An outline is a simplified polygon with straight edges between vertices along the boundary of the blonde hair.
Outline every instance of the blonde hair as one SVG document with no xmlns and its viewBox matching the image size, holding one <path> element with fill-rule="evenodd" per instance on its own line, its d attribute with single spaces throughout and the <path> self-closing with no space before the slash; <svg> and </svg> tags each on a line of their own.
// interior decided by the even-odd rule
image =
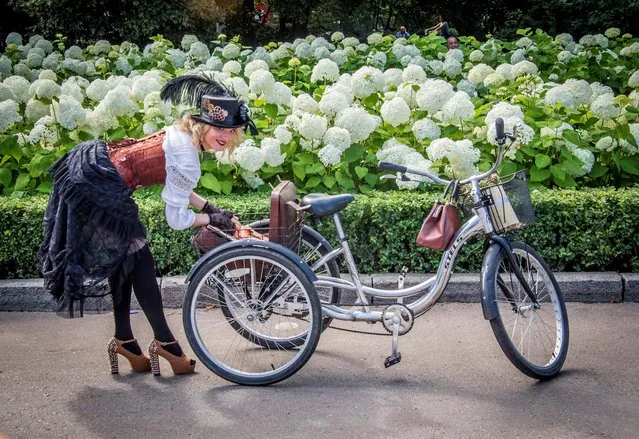
<svg viewBox="0 0 639 439">
<path fill-rule="evenodd" d="M 177 125 L 179 129 L 186 133 L 191 135 L 193 143 L 198 149 L 201 147 L 203 139 L 205 135 L 211 126 L 207 124 L 197 121 L 189 114 L 183 116 Z M 242 141 L 244 137 L 244 127 L 236 128 L 235 134 L 229 143 L 227 149 L 230 154 Z"/>
</svg>

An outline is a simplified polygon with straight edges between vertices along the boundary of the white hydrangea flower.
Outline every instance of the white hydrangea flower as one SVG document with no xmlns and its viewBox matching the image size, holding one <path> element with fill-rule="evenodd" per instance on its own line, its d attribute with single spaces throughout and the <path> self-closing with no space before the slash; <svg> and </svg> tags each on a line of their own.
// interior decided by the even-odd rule
<svg viewBox="0 0 639 439">
<path fill-rule="evenodd" d="M 251 172 L 255 172 L 263 166 L 265 162 L 265 156 L 264 151 L 255 145 L 255 143 L 252 139 L 248 139 L 243 142 L 233 151 L 232 155 L 235 162 L 244 169 Z"/>
<path fill-rule="evenodd" d="M 594 37 L 597 45 L 602 48 L 607 48 L 609 44 L 609 40 L 604 35 L 600 34 L 595 34 Z"/>
<path fill-rule="evenodd" d="M 510 104 L 506 102 L 499 102 L 490 110 L 486 116 L 485 120 L 485 124 L 490 127 L 490 126 L 494 126 L 495 120 L 500 117 L 505 120 L 513 116 L 518 118 L 523 121 L 524 117 L 523 113 L 520 107 L 515 105 Z"/>
<path fill-rule="evenodd" d="M 188 52 L 189 56 L 195 59 L 204 61 L 210 57 L 210 52 L 208 46 L 202 42 L 197 41 L 192 43 Z"/>
<path fill-rule="evenodd" d="M 31 85 L 29 91 L 32 96 L 41 99 L 47 99 L 49 100 L 60 95 L 61 91 L 61 87 L 54 81 L 50 79 L 38 79 Z"/>
<path fill-rule="evenodd" d="M 118 121 L 116 117 L 109 112 L 105 105 L 99 105 L 95 109 L 87 111 L 86 118 L 86 129 L 92 133 L 95 138 L 101 137 L 105 132 L 111 128 L 118 126 Z"/>
<path fill-rule="evenodd" d="M 338 83 L 332 85 L 326 88 L 324 92 L 324 95 L 331 93 L 339 93 L 343 95 L 346 99 L 349 106 L 353 103 L 355 98 L 352 89 L 347 85 L 343 81 L 342 83 L 338 82 Z"/>
<path fill-rule="evenodd" d="M 20 46 L 23 42 L 22 37 L 19 33 L 15 32 L 10 32 L 7 36 L 5 40 L 6 45 L 8 45 L 12 44 Z"/>
<path fill-rule="evenodd" d="M 376 32 L 371 34 L 367 37 L 367 41 L 369 45 L 373 45 L 381 43 L 383 38 L 382 34 Z"/>
<path fill-rule="evenodd" d="M 90 85 L 86 88 L 86 94 L 88 98 L 93 100 L 97 102 L 102 101 L 110 89 L 106 81 L 102 79 L 97 79 L 92 81 Z"/>
<path fill-rule="evenodd" d="M 466 92 L 457 92 L 441 107 L 441 120 L 445 123 L 458 125 L 463 121 L 471 119 L 475 116 L 475 111 L 474 106 Z"/>
<path fill-rule="evenodd" d="M 424 70 L 421 66 L 414 64 L 410 64 L 402 71 L 402 78 L 404 82 L 409 82 L 417 84 L 422 84 L 428 78 Z"/>
<path fill-rule="evenodd" d="M 333 61 L 327 58 L 322 59 L 313 67 L 310 81 L 314 83 L 320 82 L 331 83 L 335 82 L 340 78 L 339 66 Z"/>
<path fill-rule="evenodd" d="M 428 62 L 428 66 L 430 70 L 434 75 L 438 75 L 442 73 L 444 66 L 443 62 L 439 60 L 432 60 Z"/>
<path fill-rule="evenodd" d="M 446 173 L 458 179 L 466 178 L 475 174 L 478 172 L 477 165 L 476 165 L 480 157 L 480 153 L 479 149 L 475 148 L 470 140 L 464 139 L 465 140 L 456 141 L 452 144 L 446 154 L 449 163 L 446 167 Z"/>
<path fill-rule="evenodd" d="M 525 75 L 535 75 L 538 73 L 538 69 L 536 65 L 528 60 L 523 60 L 515 64 L 514 63 L 512 74 L 513 72 L 514 77 L 517 77 Z"/>
<path fill-rule="evenodd" d="M 639 70 L 637 70 L 631 74 L 628 80 L 628 86 L 634 88 L 639 88 Z"/>
<path fill-rule="evenodd" d="M 380 120 L 370 114 L 364 108 L 351 106 L 338 114 L 334 125 L 348 130 L 351 135 L 351 141 L 354 143 L 358 143 L 366 140 L 379 124 Z"/>
<path fill-rule="evenodd" d="M 621 148 L 630 154 L 635 154 L 639 153 L 639 149 L 638 149 L 626 140 L 622 140 L 620 143 Z M 628 125 L 630 130 L 631 135 L 632 135 L 637 143 L 639 143 L 639 123 L 633 123 Z"/>
<path fill-rule="evenodd" d="M 377 161 L 384 161 L 401 165 L 406 165 L 406 157 L 416 151 L 415 149 L 408 146 L 393 137 L 384 142 L 381 148 L 377 151 L 376 155 Z"/>
<path fill-rule="evenodd" d="M 621 33 L 620 29 L 615 27 L 610 27 L 612 28 L 608 28 L 604 33 L 604 35 L 608 38 L 613 39 L 619 36 Z"/>
<path fill-rule="evenodd" d="M 347 37 L 341 41 L 341 44 L 345 47 L 353 47 L 357 46 L 360 42 L 359 41 L 356 37 Z"/>
<path fill-rule="evenodd" d="M 413 87 L 419 87 L 410 83 L 404 83 L 399 85 L 396 92 L 395 96 L 402 98 L 407 104 L 411 108 L 418 108 L 417 97 L 417 93 Z"/>
<path fill-rule="evenodd" d="M 160 91 L 161 87 L 160 83 L 157 79 L 150 75 L 143 75 L 134 79 L 131 87 L 131 91 L 134 98 L 139 101 L 143 103 L 145 96 L 154 91 Z"/>
<path fill-rule="evenodd" d="M 439 138 L 441 134 L 441 131 L 438 125 L 432 120 L 428 118 L 424 118 L 417 121 L 413 124 L 412 131 L 416 139 L 420 142 L 425 139 L 431 139 L 433 140 Z"/>
<path fill-rule="evenodd" d="M 295 114 L 289 114 L 285 119 L 285 123 L 291 130 L 296 131 L 297 131 L 301 121 L 300 117 Z"/>
<path fill-rule="evenodd" d="M 383 103 L 380 112 L 383 120 L 387 123 L 395 127 L 407 123 L 410 118 L 410 108 L 403 99 L 399 97 L 396 97 L 391 100 Z"/>
<path fill-rule="evenodd" d="M 525 52 L 524 50 L 520 48 L 521 49 L 516 49 L 511 55 L 510 64 L 514 65 L 524 60 L 525 60 Z"/>
<path fill-rule="evenodd" d="M 330 57 L 330 52 L 328 48 L 324 47 L 318 47 L 314 49 L 313 54 L 313 58 L 318 61 Z"/>
<path fill-rule="evenodd" d="M 170 116 L 172 109 L 172 107 L 170 103 L 163 101 L 160 97 L 160 91 L 153 91 L 145 96 L 143 103 L 145 112 L 147 112 L 153 108 L 157 108 L 164 117 Z"/>
<path fill-rule="evenodd" d="M 261 59 L 255 59 L 246 64 L 244 68 L 244 76 L 249 79 L 252 73 L 258 70 L 262 70 L 271 71 L 267 62 Z M 230 61 L 226 63 L 229 64 L 229 62 L 237 62 L 235 61 Z M 232 73 L 238 73 L 237 71 Z"/>
<path fill-rule="evenodd" d="M 405 67 L 409 65 L 412 58 L 410 55 L 404 55 L 400 60 L 401 65 Z"/>
<path fill-rule="evenodd" d="M 217 151 L 214 153 L 216 161 L 220 164 L 225 165 L 234 165 L 234 159 L 233 154 L 229 149 L 225 149 L 221 151 Z"/>
<path fill-rule="evenodd" d="M 283 124 L 276 127 L 273 133 L 277 140 L 282 144 L 289 144 L 292 140 L 292 134 L 289 130 L 287 126 L 288 125 Z"/>
<path fill-rule="evenodd" d="M 143 132 L 145 135 L 149 135 L 154 133 L 158 131 L 158 127 L 156 123 L 154 122 L 148 121 L 143 124 Z"/>
<path fill-rule="evenodd" d="M 232 43 L 228 43 L 222 50 L 222 56 L 227 59 L 236 59 L 240 54 L 241 48 L 236 45 Z"/>
<path fill-rule="evenodd" d="M 523 119 L 516 116 L 511 116 L 504 119 L 504 132 L 515 132 L 516 139 L 506 146 L 506 150 L 504 154 L 507 158 L 514 159 L 517 151 L 521 146 L 530 143 L 534 137 L 534 129 L 523 122 Z M 496 131 L 494 123 L 487 126 L 487 139 L 491 144 L 496 145 Z"/>
<path fill-rule="evenodd" d="M 396 68 L 391 68 L 383 72 L 383 74 L 386 87 L 387 88 L 390 86 L 399 86 L 403 81 L 403 70 Z"/>
<path fill-rule="evenodd" d="M 238 74 L 241 72 L 242 68 L 241 64 L 238 61 L 234 60 L 228 60 L 223 66 L 222 71 L 231 74 Z"/>
<path fill-rule="evenodd" d="M 559 53 L 557 56 L 558 61 L 565 64 L 569 62 L 573 57 L 573 54 L 570 52 L 565 50 L 560 52 Z"/>
<path fill-rule="evenodd" d="M 620 115 L 621 109 L 614 101 L 614 96 L 608 94 L 604 94 L 597 97 L 591 104 L 591 110 L 594 115 L 598 118 L 604 120 L 609 120 L 614 118 Z"/>
<path fill-rule="evenodd" d="M 216 56 L 212 56 L 206 61 L 205 66 L 206 69 L 212 71 L 221 71 L 223 67 L 224 64 L 221 59 Z"/>
<path fill-rule="evenodd" d="M 403 45 L 393 45 L 391 48 L 391 53 L 399 60 L 400 60 L 405 56 L 407 55 L 406 47 Z"/>
<path fill-rule="evenodd" d="M 455 142 L 448 138 L 439 138 L 432 141 L 428 147 L 426 148 L 426 152 L 429 159 L 434 162 L 438 161 L 446 157 L 449 152 L 453 147 Z"/>
<path fill-rule="evenodd" d="M 263 185 L 264 181 L 258 176 L 253 172 L 246 171 L 241 173 L 241 176 L 243 179 L 251 189 L 256 189 Z"/>
<path fill-rule="evenodd" d="M 267 137 L 261 140 L 261 148 L 264 154 L 264 159 L 267 164 L 272 167 L 276 167 L 281 165 L 285 160 L 287 154 L 281 153 L 281 142 L 276 138 L 271 137 Z"/>
<path fill-rule="evenodd" d="M 327 129 L 327 119 L 321 116 L 306 113 L 301 116 L 301 122 L 298 127 L 298 130 L 301 135 L 308 139 L 321 139 L 326 131 Z"/>
<path fill-rule="evenodd" d="M 355 96 L 359 98 L 363 98 L 382 90 L 384 86 L 384 77 L 382 72 L 376 68 L 368 66 L 364 66 L 359 69 L 352 75 L 351 82 L 351 87 Z"/>
<path fill-rule="evenodd" d="M 494 72 L 493 68 L 485 64 L 478 64 L 473 66 L 468 73 L 468 79 L 474 83 L 479 84 L 483 82 L 486 77 Z"/>
<path fill-rule="evenodd" d="M 7 100 L 13 100 L 15 101 L 16 99 L 10 87 L 2 83 L 0 83 L 0 102 Z"/>
<path fill-rule="evenodd" d="M 558 104 L 560 104 L 567 108 L 573 109 L 577 107 L 576 106 L 574 96 L 570 89 L 564 85 L 559 85 L 547 90 L 544 100 L 546 104 L 553 107 Z"/>
<path fill-rule="evenodd" d="M 18 102 L 11 99 L 7 99 L 0 102 L 0 133 L 4 133 L 13 127 L 17 123 L 22 122 L 22 117 L 19 110 L 20 110 Z"/>
<path fill-rule="evenodd" d="M 26 104 L 25 112 L 25 116 L 29 122 L 33 123 L 45 116 L 50 115 L 50 109 L 48 105 L 36 99 L 29 99 Z"/>
<path fill-rule="evenodd" d="M 617 143 L 612 137 L 608 136 L 607 136 L 600 139 L 596 142 L 595 147 L 599 150 L 609 152 L 614 150 L 617 145 Z"/>
<path fill-rule="evenodd" d="M 450 78 L 454 78 L 460 74 L 462 70 L 462 64 L 455 59 L 452 58 L 444 60 L 446 61 L 443 64 L 443 69 L 446 76 Z M 453 49 L 456 50 L 458 49 Z"/>
<path fill-rule="evenodd" d="M 314 57 L 315 49 L 311 47 L 311 45 L 305 42 L 304 42 L 300 44 L 295 48 L 295 56 L 299 58 L 310 58 Z"/>
<path fill-rule="evenodd" d="M 182 39 L 180 45 L 182 49 L 186 51 L 190 50 L 191 45 L 196 42 L 200 42 L 197 36 L 189 34 L 185 34 Z"/>
<path fill-rule="evenodd" d="M 313 114 L 319 112 L 319 106 L 313 97 L 305 93 L 296 96 L 293 106 L 293 111 L 297 113 L 309 113 Z"/>
<path fill-rule="evenodd" d="M 339 112 L 346 108 L 350 105 L 346 97 L 341 93 L 335 92 L 330 93 L 325 93 L 322 97 L 319 103 L 319 108 L 321 112 L 328 116 L 332 118 L 336 116 Z"/>
<path fill-rule="evenodd" d="M 109 113 L 115 117 L 124 116 L 132 116 L 139 108 L 138 106 L 131 98 L 132 91 L 126 86 L 118 86 L 107 93 L 103 101 L 97 106 L 99 107 L 104 105 Z"/>
<path fill-rule="evenodd" d="M 472 51 L 469 56 L 469 60 L 472 62 L 480 62 L 483 60 L 484 54 L 481 50 L 476 49 Z"/>
<path fill-rule="evenodd" d="M 587 81 L 581 79 L 577 79 L 571 78 L 566 81 L 564 85 L 572 94 L 574 98 L 575 105 L 578 107 L 589 103 L 593 92 L 591 87 Z"/>
<path fill-rule="evenodd" d="M 177 49 L 168 49 L 166 55 L 167 59 L 170 63 L 176 67 L 180 68 L 184 67 L 188 57 L 186 53 L 181 50 Z"/>
<path fill-rule="evenodd" d="M 343 128 L 334 126 L 329 128 L 328 128 L 323 137 L 323 141 L 325 145 L 332 145 L 339 149 L 342 152 L 349 148 L 351 144 L 351 136 L 349 131 Z"/>
<path fill-rule="evenodd" d="M 387 61 L 387 57 L 385 53 L 380 51 L 373 51 L 369 53 L 366 62 L 367 65 L 375 67 L 382 69 L 385 67 Z"/>
<path fill-rule="evenodd" d="M 513 65 L 511 64 L 501 64 L 495 69 L 496 73 L 498 73 L 502 75 L 507 80 L 511 80 L 515 78 L 513 70 Z"/>
<path fill-rule="evenodd" d="M 249 82 L 249 90 L 257 95 L 268 91 L 275 83 L 275 79 L 273 75 L 270 71 L 261 70 L 257 70 L 250 75 Z"/>
<path fill-rule="evenodd" d="M 445 57 L 446 62 L 448 60 L 453 59 L 460 63 L 460 64 L 464 61 L 464 57 L 463 52 L 459 49 L 453 49 L 446 52 Z"/>
<path fill-rule="evenodd" d="M 433 114 L 439 111 L 443 106 L 455 93 L 451 84 L 445 81 L 436 79 L 437 80 L 427 80 L 416 94 L 416 98 L 419 108 L 428 111 L 429 114 Z"/>
<path fill-rule="evenodd" d="M 551 73 L 548 78 L 551 81 L 557 81 L 559 77 L 558 76 L 557 74 L 553 73 Z"/>
<path fill-rule="evenodd" d="M 290 106 L 292 98 L 293 98 L 292 93 L 289 87 L 283 83 L 279 82 L 273 83 L 273 86 L 265 92 L 266 102 L 282 105 Z"/>
<path fill-rule="evenodd" d="M 86 119 L 86 112 L 82 105 L 72 97 L 63 95 L 59 99 L 59 101 L 54 101 L 52 105 L 53 108 L 52 113 L 59 124 L 64 128 L 68 130 L 73 130 L 84 123 Z"/>
<path fill-rule="evenodd" d="M 3 81 L 3 84 L 7 86 L 12 92 L 15 100 L 19 103 L 24 103 L 28 101 L 30 97 L 29 90 L 31 84 L 30 84 L 28 80 L 21 76 L 10 76 Z"/>
<path fill-rule="evenodd" d="M 331 41 L 335 43 L 337 43 L 343 40 L 344 39 L 344 35 L 342 32 L 336 31 L 338 32 L 334 32 L 331 36 Z"/>
<path fill-rule="evenodd" d="M 344 64 L 348 61 L 348 56 L 344 50 L 338 49 L 336 50 L 330 54 L 329 59 L 339 66 L 343 65 Z"/>
<path fill-rule="evenodd" d="M 44 116 L 37 121 L 27 137 L 27 141 L 31 144 L 39 144 L 46 148 L 51 148 L 59 141 L 58 132 L 55 126 L 55 122 L 51 116 Z"/>
<path fill-rule="evenodd" d="M 569 148 L 574 156 L 582 162 L 581 173 L 574 176 L 577 177 L 582 176 L 590 173 L 594 164 L 595 160 L 594 154 L 590 151 L 586 149 L 580 148 L 574 146 Z"/>
<path fill-rule="evenodd" d="M 506 82 L 506 78 L 502 75 L 499 73 L 495 72 L 488 75 L 484 78 L 484 84 L 487 88 L 488 87 L 498 86 Z"/>
<path fill-rule="evenodd" d="M 334 165 L 340 163 L 342 154 L 342 151 L 334 145 L 330 144 L 325 145 L 325 146 L 318 150 L 317 154 L 321 162 L 326 166 Z"/>
<path fill-rule="evenodd" d="M 302 137 L 301 139 L 300 137 L 299 143 L 303 150 L 308 151 L 313 151 L 317 149 L 321 146 L 322 143 L 320 139 L 307 139 Z"/>
</svg>

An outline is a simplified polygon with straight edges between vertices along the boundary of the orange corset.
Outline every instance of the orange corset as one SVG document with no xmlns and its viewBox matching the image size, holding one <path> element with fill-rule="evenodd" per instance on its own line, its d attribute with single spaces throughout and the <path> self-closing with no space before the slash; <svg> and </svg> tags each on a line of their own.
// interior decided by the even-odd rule
<svg viewBox="0 0 639 439">
<path fill-rule="evenodd" d="M 141 139 L 135 139 L 129 138 L 119 141 L 107 143 L 107 151 L 110 159 L 122 178 L 126 186 L 132 190 L 146 187 L 157 184 L 164 184 L 166 179 L 165 158 L 164 152 L 162 147 L 165 135 L 163 130 Z"/>
</svg>

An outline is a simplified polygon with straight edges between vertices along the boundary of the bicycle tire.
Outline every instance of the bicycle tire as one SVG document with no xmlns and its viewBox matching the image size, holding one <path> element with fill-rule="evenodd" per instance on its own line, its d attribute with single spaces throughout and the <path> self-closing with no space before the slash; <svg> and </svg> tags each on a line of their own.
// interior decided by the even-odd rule
<svg viewBox="0 0 639 439">
<path fill-rule="evenodd" d="M 296 263 L 274 250 L 256 246 L 233 248 L 212 257 L 197 270 L 187 288 L 184 304 L 183 322 L 187 339 L 196 355 L 205 366 L 224 379 L 241 385 L 269 385 L 285 379 L 297 372 L 310 358 L 316 348 L 321 332 L 321 305 L 312 282 Z M 273 297 L 273 301 L 264 306 L 267 297 Z M 249 327 L 253 334 L 248 337 Z"/>
<path fill-rule="evenodd" d="M 542 257 L 529 245 L 514 241 L 510 243 L 521 271 L 533 291 L 538 295 L 539 309 L 535 309 L 519 281 L 511 271 L 511 265 L 503 249 L 493 253 L 485 263 L 484 274 L 487 278 L 485 294 L 489 302 L 495 301 L 498 311 L 497 316 L 490 321 L 492 329 L 499 345 L 509 360 L 523 373 L 533 378 L 541 380 L 551 379 L 559 373 L 567 356 L 569 341 L 569 323 L 564 300 L 554 275 Z"/>
</svg>

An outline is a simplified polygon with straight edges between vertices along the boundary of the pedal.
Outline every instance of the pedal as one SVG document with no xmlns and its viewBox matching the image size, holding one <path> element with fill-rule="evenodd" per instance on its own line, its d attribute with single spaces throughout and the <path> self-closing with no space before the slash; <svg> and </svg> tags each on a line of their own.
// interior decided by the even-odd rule
<svg viewBox="0 0 639 439">
<path fill-rule="evenodd" d="M 394 365 L 399 363 L 401 360 L 401 352 L 397 352 L 392 354 L 385 359 L 384 364 L 385 368 L 387 368 Z"/>
</svg>

